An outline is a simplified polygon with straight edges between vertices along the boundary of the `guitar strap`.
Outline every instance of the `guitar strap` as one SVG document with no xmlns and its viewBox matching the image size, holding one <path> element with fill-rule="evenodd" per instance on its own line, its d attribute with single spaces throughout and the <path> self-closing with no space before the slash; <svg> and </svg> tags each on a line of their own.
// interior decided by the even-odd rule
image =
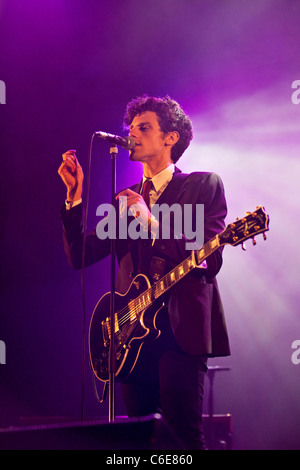
<svg viewBox="0 0 300 470">
<path fill-rule="evenodd" d="M 176 169 L 174 175 L 172 179 L 166 188 L 157 201 L 158 204 L 162 203 L 167 198 L 173 199 L 174 196 L 178 201 L 185 188 L 185 184 L 188 180 L 189 174 L 183 174 L 180 170 Z M 146 270 L 148 275 L 151 282 L 157 282 L 166 272 L 166 261 L 159 257 L 153 256 Z M 132 242 L 131 254 L 136 273 L 143 272 L 141 261 L 145 252 L 146 248 L 144 242 L 142 247 L 140 239 L 137 241 L 138 249 L 134 248 L 134 245 L 136 248 L 136 242 Z M 138 192 L 141 186 L 141 182 L 139 185 L 135 185 L 130 188 Z M 149 249 L 151 242 L 150 238 L 148 249 Z M 143 268 L 146 268 L 145 264 Z M 173 195 L 173 197 L 169 196 Z"/>
<path fill-rule="evenodd" d="M 156 256 L 153 256 L 150 263 L 149 273 L 150 281 L 156 282 L 163 277 L 166 273 L 166 260 Z M 173 178 L 169 184 L 165 191 L 168 192 L 168 188 L 174 195 L 175 193 L 177 198 L 181 195 L 184 189 L 186 181 L 187 181 L 189 174 L 185 174 L 180 171 L 176 171 Z M 162 196 L 158 201 L 158 202 L 163 198 L 163 194 Z"/>
</svg>

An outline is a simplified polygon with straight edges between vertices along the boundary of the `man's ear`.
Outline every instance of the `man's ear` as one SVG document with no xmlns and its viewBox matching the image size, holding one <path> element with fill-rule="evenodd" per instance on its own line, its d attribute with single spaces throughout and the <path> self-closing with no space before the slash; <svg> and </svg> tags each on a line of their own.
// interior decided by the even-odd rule
<svg viewBox="0 0 300 470">
<path fill-rule="evenodd" d="M 172 131 L 167 134 L 166 139 L 165 145 L 171 145 L 171 146 L 175 145 L 178 141 L 180 137 L 180 134 L 176 131 Z"/>
</svg>

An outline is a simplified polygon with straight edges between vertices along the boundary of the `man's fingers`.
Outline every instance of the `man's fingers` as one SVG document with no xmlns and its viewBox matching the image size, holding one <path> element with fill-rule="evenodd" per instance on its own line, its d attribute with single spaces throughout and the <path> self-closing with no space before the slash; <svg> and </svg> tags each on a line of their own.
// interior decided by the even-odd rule
<svg viewBox="0 0 300 470">
<path fill-rule="evenodd" d="M 58 169 L 58 174 L 61 175 L 65 166 L 64 162 L 62 162 Z"/>
<path fill-rule="evenodd" d="M 119 193 L 118 194 L 116 197 L 116 199 L 119 199 L 120 197 L 127 196 L 127 190 L 124 190 Z"/>
<path fill-rule="evenodd" d="M 120 196 L 128 196 L 126 197 L 135 196 L 140 196 L 139 194 L 133 191 L 128 188 L 124 190 L 119 193 L 116 197 L 117 200 Z"/>
<path fill-rule="evenodd" d="M 68 150 L 68 151 L 62 154 L 62 158 L 64 162 L 69 161 L 67 162 L 72 162 L 76 165 L 77 164 L 76 151 L 77 150 Z"/>
<path fill-rule="evenodd" d="M 60 171 L 68 171 L 72 173 L 74 173 L 76 171 L 76 167 L 78 166 L 81 168 L 76 157 L 76 150 L 69 150 L 62 154 L 63 162 L 62 166 L 60 167 Z"/>
<path fill-rule="evenodd" d="M 125 193 L 126 194 L 119 194 L 116 198 L 118 201 L 120 197 L 126 198 L 126 202 L 128 207 L 134 204 L 140 204 L 144 201 L 143 200 L 139 194 L 136 198 L 136 196 L 129 196 Z"/>
<path fill-rule="evenodd" d="M 137 195 L 139 194 L 135 192 L 128 188 L 125 190 L 128 195 Z"/>
<path fill-rule="evenodd" d="M 127 205 L 130 205 L 136 203 L 143 202 L 140 200 L 143 200 L 140 194 L 137 193 L 127 188 L 119 193 L 118 194 L 116 197 L 117 201 L 120 197 L 126 197 L 127 199 Z"/>
<path fill-rule="evenodd" d="M 63 156 L 66 155 L 70 155 L 75 156 L 76 154 L 76 150 L 69 150 L 65 152 L 64 151 Z"/>
</svg>

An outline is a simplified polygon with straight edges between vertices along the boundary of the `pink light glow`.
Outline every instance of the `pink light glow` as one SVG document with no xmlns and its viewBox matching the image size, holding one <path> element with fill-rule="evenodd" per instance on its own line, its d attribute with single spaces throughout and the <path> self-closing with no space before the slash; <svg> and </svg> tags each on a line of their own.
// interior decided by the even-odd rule
<svg viewBox="0 0 300 470">
<path fill-rule="evenodd" d="M 264 433 L 265 420 L 281 420 L 298 432 L 294 419 L 299 409 L 298 369 L 291 361 L 291 344 L 299 335 L 299 276 L 300 254 L 297 235 L 300 229 L 298 213 L 299 209 L 300 141 L 299 127 L 300 121 L 300 107 L 292 104 L 290 83 L 284 82 L 251 95 L 228 102 L 206 113 L 193 117 L 196 138 L 180 166 L 183 170 L 196 171 L 200 168 L 209 171 L 214 171 L 222 175 L 227 195 L 229 209 L 227 223 L 234 221 L 236 217 L 242 217 L 245 211 L 253 211 L 257 205 L 264 205 L 270 216 L 270 231 L 267 235 L 267 241 L 257 236 L 257 244 L 254 248 L 249 240 L 246 244 L 248 252 L 242 252 L 239 247 L 225 247 L 223 267 L 219 277 L 234 355 L 228 359 L 211 361 L 216 364 L 224 363 L 232 367 L 232 371 L 222 375 L 215 381 L 220 385 L 217 401 L 221 409 L 233 412 L 244 433 L 248 433 L 266 444 Z M 280 446 L 282 427 L 270 437 L 267 445 L 271 447 L 275 442 Z M 227 381 L 233 385 L 233 401 L 221 391 L 228 386 Z M 254 410 L 254 419 L 251 419 L 250 407 Z M 235 396 L 243 396 L 237 403 Z"/>
</svg>

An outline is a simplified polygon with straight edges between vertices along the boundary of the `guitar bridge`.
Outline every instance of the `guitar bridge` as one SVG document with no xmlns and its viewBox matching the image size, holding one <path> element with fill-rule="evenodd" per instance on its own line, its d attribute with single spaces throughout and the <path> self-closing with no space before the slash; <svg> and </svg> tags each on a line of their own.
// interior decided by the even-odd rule
<svg viewBox="0 0 300 470">
<path fill-rule="evenodd" d="M 102 334 L 103 338 L 104 346 L 107 347 L 109 343 L 109 338 L 108 327 L 107 320 L 103 320 L 101 324 L 102 328 Z"/>
<path fill-rule="evenodd" d="M 104 346 L 108 346 L 109 345 L 109 341 L 111 337 L 110 317 L 107 317 L 106 320 L 102 321 L 101 326 L 102 324 L 102 332 L 104 344 Z M 115 326 L 114 324 L 115 330 L 115 334 L 119 332 L 119 326 L 117 313 L 115 313 Z"/>
</svg>

